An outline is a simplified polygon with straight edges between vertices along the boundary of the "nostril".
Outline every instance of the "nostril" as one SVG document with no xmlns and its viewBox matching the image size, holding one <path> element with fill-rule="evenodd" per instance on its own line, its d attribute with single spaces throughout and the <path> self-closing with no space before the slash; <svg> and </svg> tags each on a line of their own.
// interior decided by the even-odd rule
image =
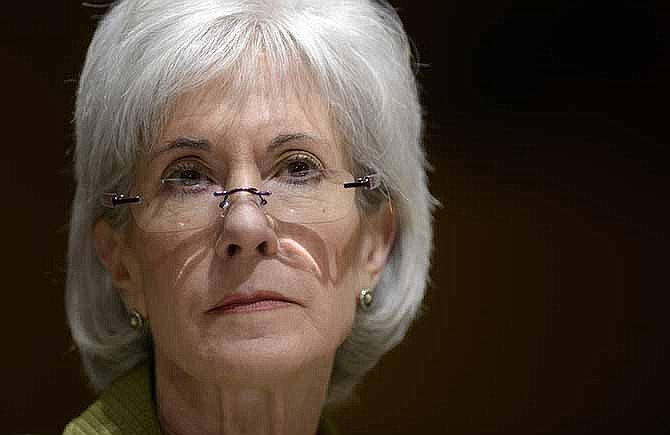
<svg viewBox="0 0 670 435">
<path fill-rule="evenodd" d="M 265 254 L 266 253 L 268 249 L 268 245 L 266 241 L 264 241 L 257 246 L 257 250 L 261 253 Z"/>
<path fill-rule="evenodd" d="M 240 249 L 240 247 L 238 245 L 234 244 L 230 244 L 227 248 L 227 252 L 230 257 L 233 257 Z"/>
</svg>

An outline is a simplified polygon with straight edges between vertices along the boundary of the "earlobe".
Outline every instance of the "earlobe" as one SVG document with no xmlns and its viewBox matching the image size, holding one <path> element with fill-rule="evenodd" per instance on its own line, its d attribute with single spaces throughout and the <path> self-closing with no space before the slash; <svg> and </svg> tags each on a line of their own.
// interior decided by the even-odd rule
<svg viewBox="0 0 670 435">
<path fill-rule="evenodd" d="M 127 254 L 127 248 L 121 232 L 111 227 L 108 222 L 101 218 L 95 224 L 93 230 L 96 252 L 100 260 L 107 270 L 110 276 L 112 284 L 119 292 L 127 307 L 138 311 L 143 314 L 145 313 L 143 299 L 140 288 L 137 284 L 138 277 L 132 271 L 133 269 L 129 263 L 131 261 Z"/>
</svg>

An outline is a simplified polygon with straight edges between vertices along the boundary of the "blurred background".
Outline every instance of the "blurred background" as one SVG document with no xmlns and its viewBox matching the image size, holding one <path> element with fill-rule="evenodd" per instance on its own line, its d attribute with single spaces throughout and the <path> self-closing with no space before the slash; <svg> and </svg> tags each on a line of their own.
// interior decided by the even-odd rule
<svg viewBox="0 0 670 435">
<path fill-rule="evenodd" d="M 418 72 L 426 114 L 426 145 L 433 167 L 431 189 L 444 206 L 436 213 L 434 267 L 423 314 L 404 341 L 373 370 L 350 403 L 334 412 L 342 434 L 491 434 L 670 433 L 668 413 L 668 229 L 668 163 L 666 159 L 670 60 L 670 3 L 649 1 L 534 0 L 404 1 L 394 1 L 420 56 Z M 2 237 L 3 296 L 0 414 L 0 433 L 56 434 L 93 400 L 65 325 L 63 287 L 69 202 L 73 191 L 71 171 L 72 115 L 76 81 L 100 10 L 69 1 L 13 2 L 3 5 L 5 19 L 0 29 L 3 141 L 0 153 L 3 168 Z"/>
</svg>

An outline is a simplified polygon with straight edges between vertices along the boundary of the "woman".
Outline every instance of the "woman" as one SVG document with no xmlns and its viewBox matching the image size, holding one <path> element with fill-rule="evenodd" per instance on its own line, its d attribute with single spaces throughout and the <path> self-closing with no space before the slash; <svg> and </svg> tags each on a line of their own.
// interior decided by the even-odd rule
<svg viewBox="0 0 670 435">
<path fill-rule="evenodd" d="M 65 434 L 121 433 L 206 434 L 264 433 L 299 434 L 332 433 L 322 414 L 325 405 L 346 397 L 359 379 L 402 338 L 419 309 L 427 278 L 432 237 L 431 222 L 432 198 L 428 192 L 421 138 L 421 115 L 406 36 L 395 12 L 387 3 L 369 0 L 329 1 L 271 0 L 126 0 L 115 3 L 99 26 L 88 51 L 76 102 L 76 190 L 71 225 L 67 295 L 68 319 L 88 376 L 102 397 L 66 427 Z"/>
</svg>

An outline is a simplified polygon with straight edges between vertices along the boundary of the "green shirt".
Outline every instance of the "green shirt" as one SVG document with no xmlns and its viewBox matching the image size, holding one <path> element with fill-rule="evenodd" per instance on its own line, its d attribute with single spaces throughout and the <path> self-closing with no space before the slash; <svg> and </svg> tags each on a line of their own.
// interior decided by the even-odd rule
<svg viewBox="0 0 670 435">
<path fill-rule="evenodd" d="M 161 435 L 152 393 L 150 364 L 145 363 L 139 365 L 112 383 L 92 405 L 66 426 L 63 435 Z M 330 419 L 323 417 L 320 422 L 317 435 L 337 435 Z"/>
</svg>

